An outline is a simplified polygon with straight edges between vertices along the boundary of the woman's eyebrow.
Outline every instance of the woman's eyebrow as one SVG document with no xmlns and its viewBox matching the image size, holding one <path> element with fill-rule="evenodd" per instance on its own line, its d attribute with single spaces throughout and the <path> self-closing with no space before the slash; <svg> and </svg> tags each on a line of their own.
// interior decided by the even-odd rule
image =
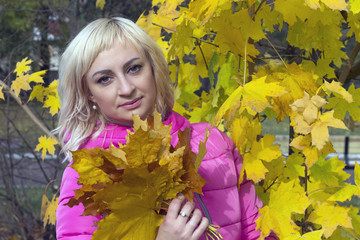
<svg viewBox="0 0 360 240">
<path fill-rule="evenodd" d="M 126 68 L 130 65 L 135 61 L 141 58 L 137 57 L 134 57 L 136 58 L 133 58 L 126 62 L 123 66 L 123 68 Z"/>
<path fill-rule="evenodd" d="M 109 73 L 113 72 L 109 69 L 104 69 L 106 70 L 101 70 L 94 73 L 92 76 L 93 77 L 98 74 Z"/>
</svg>

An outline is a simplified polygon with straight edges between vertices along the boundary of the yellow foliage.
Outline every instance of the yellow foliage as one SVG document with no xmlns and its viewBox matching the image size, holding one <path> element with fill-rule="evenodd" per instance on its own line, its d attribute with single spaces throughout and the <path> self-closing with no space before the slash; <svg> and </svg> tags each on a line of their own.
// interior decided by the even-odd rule
<svg viewBox="0 0 360 240">
<path fill-rule="evenodd" d="M 31 66 L 29 66 L 32 62 L 32 60 L 28 60 L 27 57 L 23 59 L 22 60 L 22 61 L 17 63 L 16 66 L 15 70 L 13 71 L 17 73 L 17 76 L 19 76 L 28 72 L 31 68 Z"/>
<path fill-rule="evenodd" d="M 96 0 L 96 7 L 99 7 L 102 11 L 104 7 L 106 2 L 105 0 Z"/>
<path fill-rule="evenodd" d="M 3 90 L 3 86 L 0 86 L 0 99 L 5 100 Z"/>
<path fill-rule="evenodd" d="M 12 83 L 11 88 L 11 90 L 13 90 L 16 96 L 19 96 L 20 91 L 23 90 L 28 91 L 26 90 L 31 90 L 31 88 L 29 82 L 30 75 L 21 73 Z"/>
<path fill-rule="evenodd" d="M 36 146 L 35 151 L 42 151 L 42 159 L 44 160 L 45 157 L 47 152 L 49 152 L 52 156 L 55 152 L 55 145 L 58 143 L 56 139 L 52 137 L 47 138 L 46 136 L 41 136 L 39 139 L 39 144 Z"/>
<path fill-rule="evenodd" d="M 207 182 L 196 172 L 206 152 L 205 144 L 200 144 L 198 156 L 190 150 L 190 129 L 178 132 L 179 142 L 175 149 L 171 145 L 170 126 L 166 126 L 161 123 L 161 115 L 155 111 L 154 117 L 146 121 L 142 121 L 138 116 L 134 116 L 134 132 L 128 132 L 127 143 L 117 148 L 113 146 L 106 150 L 101 148 L 85 149 L 72 152 L 74 161 L 71 166 L 79 173 L 79 183 L 83 186 L 76 193 L 75 198 L 70 200 L 68 204 L 71 207 L 82 202 L 85 208 L 83 215 L 107 215 L 97 223 L 99 229 L 93 234 L 93 239 L 155 239 L 157 229 L 163 220 L 160 210 L 166 208 L 164 201 L 176 198 L 178 193 L 182 192 L 190 201 L 193 197 L 193 192 L 202 193 L 202 186 Z"/>
<path fill-rule="evenodd" d="M 52 199 L 50 202 L 46 195 L 45 193 L 42 198 L 42 203 L 40 216 L 43 221 L 43 225 L 44 227 L 48 224 L 50 224 L 55 225 L 56 219 L 56 211 L 58 204 L 58 197 L 55 196 L 57 195 L 53 195 Z"/>
<path fill-rule="evenodd" d="M 281 183 L 277 190 L 270 190 L 270 196 L 268 205 L 264 206 L 263 208 L 259 209 L 260 217 L 256 220 L 257 228 L 261 230 L 261 235 L 260 239 L 263 239 L 270 234 L 271 231 L 274 231 L 280 239 L 290 236 L 293 234 L 297 234 L 299 228 L 292 219 L 292 214 L 297 213 L 304 213 L 305 209 L 309 206 L 311 202 L 305 194 L 305 192 L 303 188 L 296 184 L 296 181 L 293 180 L 287 183 Z"/>
<path fill-rule="evenodd" d="M 322 225 L 322 229 L 324 230 L 324 236 L 327 238 L 331 236 L 338 226 L 342 226 L 346 228 L 352 228 L 351 218 L 349 217 L 348 213 L 350 209 L 346 207 L 342 207 L 327 203 L 321 203 L 317 202 L 316 204 L 317 206 L 311 213 L 308 219 L 311 222 L 316 223 Z M 329 217 L 329 213 L 330 213 L 334 216 L 337 216 L 335 217 Z"/>
</svg>

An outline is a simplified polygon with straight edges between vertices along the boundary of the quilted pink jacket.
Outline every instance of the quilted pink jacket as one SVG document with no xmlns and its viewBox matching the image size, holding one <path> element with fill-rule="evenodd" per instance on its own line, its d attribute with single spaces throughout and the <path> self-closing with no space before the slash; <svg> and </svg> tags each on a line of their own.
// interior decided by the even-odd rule
<svg viewBox="0 0 360 240">
<path fill-rule="evenodd" d="M 258 216 L 258 208 L 262 205 L 256 194 L 254 186 L 251 181 L 243 181 L 238 189 L 238 183 L 239 175 L 242 165 L 242 159 L 230 138 L 214 127 L 210 133 L 206 146 L 207 152 L 198 172 L 209 182 L 203 187 L 203 194 L 194 198 L 196 207 L 202 210 L 204 214 L 211 218 L 212 223 L 221 227 L 219 231 L 225 240 L 239 240 L 258 239 L 260 232 L 255 230 L 256 225 L 254 222 Z M 59 203 L 56 215 L 57 219 L 56 228 L 58 240 L 86 240 L 91 239 L 93 232 L 97 229 L 94 225 L 94 221 L 100 220 L 100 217 L 86 216 L 81 216 L 84 207 L 80 205 L 72 208 L 64 205 L 74 196 L 74 189 L 81 188 L 77 183 L 78 173 L 69 166 L 64 170 L 60 192 Z M 211 126 L 205 123 L 190 124 L 188 120 L 175 112 L 171 112 L 164 124 L 172 124 L 172 145 L 175 146 L 178 141 L 177 133 L 179 129 L 191 128 L 192 132 L 191 139 L 191 148 L 197 154 L 199 142 L 204 140 L 205 130 Z M 115 146 L 118 142 L 125 144 L 127 131 L 128 127 L 110 124 L 106 128 L 96 139 L 87 141 L 81 148 L 92 148 L 100 146 L 107 149 L 112 142 Z"/>
</svg>

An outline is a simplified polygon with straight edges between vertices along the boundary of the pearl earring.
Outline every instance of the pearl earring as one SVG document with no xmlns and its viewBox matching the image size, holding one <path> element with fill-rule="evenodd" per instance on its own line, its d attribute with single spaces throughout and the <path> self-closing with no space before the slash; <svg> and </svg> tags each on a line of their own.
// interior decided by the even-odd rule
<svg viewBox="0 0 360 240">
<path fill-rule="evenodd" d="M 91 107 L 95 110 L 97 109 L 97 108 L 95 104 Z"/>
</svg>

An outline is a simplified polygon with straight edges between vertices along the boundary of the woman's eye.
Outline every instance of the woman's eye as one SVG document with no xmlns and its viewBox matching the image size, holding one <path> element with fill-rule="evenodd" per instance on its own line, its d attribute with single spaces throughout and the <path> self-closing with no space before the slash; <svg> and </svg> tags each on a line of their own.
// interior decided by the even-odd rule
<svg viewBox="0 0 360 240">
<path fill-rule="evenodd" d="M 142 66 L 140 65 L 134 65 L 130 67 L 128 71 L 130 73 L 135 73 L 139 71 L 140 69 L 141 71 Z"/>
<path fill-rule="evenodd" d="M 107 76 L 103 76 L 99 78 L 97 82 L 101 84 L 106 84 L 110 82 L 111 78 Z"/>
</svg>

